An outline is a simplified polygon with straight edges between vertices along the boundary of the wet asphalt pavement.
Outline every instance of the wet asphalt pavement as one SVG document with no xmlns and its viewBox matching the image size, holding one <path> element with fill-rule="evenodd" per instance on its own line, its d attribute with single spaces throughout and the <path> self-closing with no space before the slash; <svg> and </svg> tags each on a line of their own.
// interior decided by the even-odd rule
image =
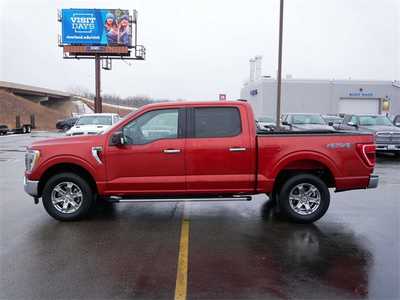
<svg viewBox="0 0 400 300">
<path fill-rule="evenodd" d="M 62 223 L 53 219 L 23 191 L 24 151 L 27 144 L 50 134 L 34 133 L 38 137 L 20 136 L 0 137 L 0 299 L 174 299 L 181 225 L 183 214 L 190 221 L 190 228 L 187 299 L 399 299 L 400 265 L 400 161 L 390 157 L 379 157 L 375 173 L 381 175 L 379 188 L 374 190 L 351 191 L 332 195 L 331 205 L 324 218 L 312 225 L 299 225 L 287 223 L 274 215 L 266 197 L 258 196 L 251 202 L 199 203 L 167 203 L 117 204 L 110 208 L 99 208 L 88 220 L 72 223 Z"/>
</svg>

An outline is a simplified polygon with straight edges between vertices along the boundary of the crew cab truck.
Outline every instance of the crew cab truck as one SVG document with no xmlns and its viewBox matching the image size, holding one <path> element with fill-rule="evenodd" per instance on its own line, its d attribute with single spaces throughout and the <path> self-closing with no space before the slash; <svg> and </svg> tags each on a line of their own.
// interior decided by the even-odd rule
<svg viewBox="0 0 400 300">
<path fill-rule="evenodd" d="M 147 105 L 123 119 L 103 133 L 98 135 L 56 138 L 35 142 L 26 151 L 25 191 L 34 197 L 36 204 L 41 197 L 45 209 L 53 218 L 66 221 L 79 219 L 86 216 L 96 201 L 122 202 L 127 201 L 148 201 L 223 200 L 251 199 L 252 195 L 266 193 L 292 221 L 304 223 L 314 222 L 324 215 L 330 204 L 330 188 L 340 191 L 357 189 L 376 188 L 379 176 L 373 175 L 375 160 L 374 135 L 354 132 L 310 131 L 276 131 L 257 133 L 252 109 L 248 103 L 239 101 L 218 102 L 172 102 Z"/>
</svg>

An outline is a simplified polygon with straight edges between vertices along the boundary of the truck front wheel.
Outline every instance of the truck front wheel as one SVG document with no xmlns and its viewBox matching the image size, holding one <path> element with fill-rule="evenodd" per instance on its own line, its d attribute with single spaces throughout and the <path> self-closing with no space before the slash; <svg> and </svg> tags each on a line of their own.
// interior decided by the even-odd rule
<svg viewBox="0 0 400 300">
<path fill-rule="evenodd" d="M 279 203 L 281 211 L 291 220 L 297 223 L 311 223 L 321 218 L 326 212 L 330 203 L 330 194 L 327 185 L 319 178 L 311 174 L 300 174 L 294 176 L 287 180 L 287 182 L 283 184 L 279 194 Z"/>
<path fill-rule="evenodd" d="M 61 221 L 72 221 L 80 219 L 87 215 L 91 207 L 94 200 L 92 189 L 88 183 L 81 177 L 73 173 L 62 173 L 53 176 L 48 180 L 44 187 L 42 195 L 43 203 L 44 207 L 49 214 L 54 218 Z"/>
</svg>

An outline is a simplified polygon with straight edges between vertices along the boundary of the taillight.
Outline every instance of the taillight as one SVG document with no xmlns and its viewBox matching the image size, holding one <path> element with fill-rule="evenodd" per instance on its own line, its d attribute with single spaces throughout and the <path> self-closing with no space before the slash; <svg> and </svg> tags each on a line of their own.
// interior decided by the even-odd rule
<svg viewBox="0 0 400 300">
<path fill-rule="evenodd" d="M 366 164 L 370 167 L 374 167 L 376 162 L 376 145 L 374 144 L 357 144 L 357 150 L 359 154 Z"/>
</svg>

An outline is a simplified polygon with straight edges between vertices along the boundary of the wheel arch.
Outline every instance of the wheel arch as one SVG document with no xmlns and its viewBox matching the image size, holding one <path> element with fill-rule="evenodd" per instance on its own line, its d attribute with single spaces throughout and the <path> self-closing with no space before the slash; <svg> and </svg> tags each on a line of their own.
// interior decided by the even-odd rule
<svg viewBox="0 0 400 300">
<path fill-rule="evenodd" d="M 59 163 L 53 165 L 46 170 L 42 175 L 39 181 L 38 192 L 39 196 L 41 196 L 45 185 L 49 178 L 50 178 L 56 174 L 70 172 L 68 173 L 73 173 L 81 177 L 87 181 L 94 192 L 97 193 L 98 191 L 96 182 L 92 174 L 83 167 L 77 164 L 73 163 Z"/>
<path fill-rule="evenodd" d="M 279 189 L 287 179 L 296 175 L 305 173 L 314 175 L 318 177 L 329 187 L 334 187 L 336 183 L 335 182 L 335 178 L 339 172 L 334 163 L 330 159 L 323 156 L 319 154 L 311 153 L 298 153 L 285 158 L 277 165 L 273 172 L 275 180 L 274 182 L 273 191 L 279 191 Z"/>
</svg>

